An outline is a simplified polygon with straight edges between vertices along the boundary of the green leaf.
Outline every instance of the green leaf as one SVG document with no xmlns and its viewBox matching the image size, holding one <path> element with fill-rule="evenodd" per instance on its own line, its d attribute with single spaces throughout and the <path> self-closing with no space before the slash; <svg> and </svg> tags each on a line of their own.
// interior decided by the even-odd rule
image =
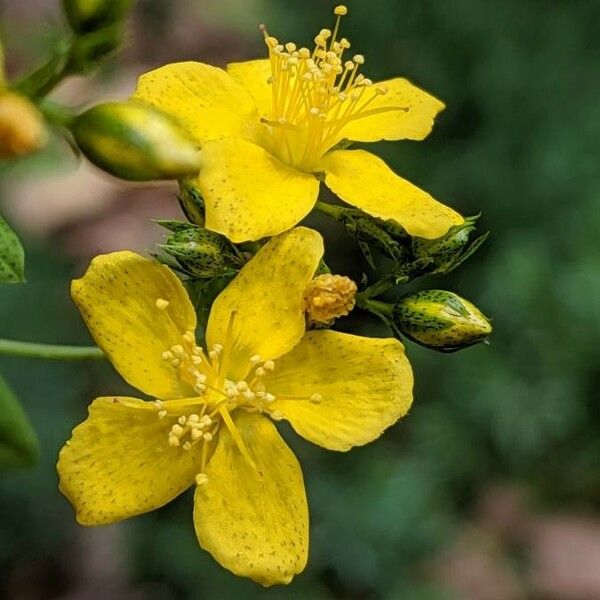
<svg viewBox="0 0 600 600">
<path fill-rule="evenodd" d="M 0 215 L 0 283 L 18 283 L 24 281 L 24 250 L 17 236 L 2 217 Z"/>
<path fill-rule="evenodd" d="M 9 468 L 33 466 L 39 458 L 39 444 L 35 433 L 19 402 L 0 375 L 0 470 Z"/>
</svg>

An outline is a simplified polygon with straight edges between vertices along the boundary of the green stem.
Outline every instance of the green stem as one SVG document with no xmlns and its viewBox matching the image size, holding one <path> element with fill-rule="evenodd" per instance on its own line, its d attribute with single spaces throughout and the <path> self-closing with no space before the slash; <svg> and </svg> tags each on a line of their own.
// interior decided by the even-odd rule
<svg viewBox="0 0 600 600">
<path fill-rule="evenodd" d="M 362 293 L 356 295 L 356 305 L 383 318 L 393 318 L 393 304 L 391 304 L 372 299 Z"/>
<path fill-rule="evenodd" d="M 315 208 L 320 211 L 337 220 L 340 220 L 346 210 L 345 208 L 331 204 L 320 201 L 317 201 Z"/>
<path fill-rule="evenodd" d="M 54 360 L 97 360 L 105 357 L 103 353 L 99 348 L 92 346 L 74 346 L 34 343 L 4 339 L 0 339 L 0 355 L 7 355 L 16 356 L 24 358 L 32 358 Z"/>
<path fill-rule="evenodd" d="M 71 74 L 70 63 L 71 54 L 73 50 L 74 42 L 63 42 L 54 55 L 44 64 L 16 83 L 15 88 L 17 91 L 30 98 L 35 99 L 40 99 L 44 97 L 49 93 L 65 78 Z"/>
</svg>

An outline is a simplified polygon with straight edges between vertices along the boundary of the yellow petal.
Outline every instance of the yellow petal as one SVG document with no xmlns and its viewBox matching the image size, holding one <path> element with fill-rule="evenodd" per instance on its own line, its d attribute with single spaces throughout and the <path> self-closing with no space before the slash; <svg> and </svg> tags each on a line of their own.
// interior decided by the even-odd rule
<svg viewBox="0 0 600 600">
<path fill-rule="evenodd" d="M 181 344 L 182 334 L 196 328 L 196 314 L 183 285 L 169 268 L 129 251 L 122 251 L 95 257 L 83 278 L 72 281 L 71 293 L 95 341 L 123 377 L 133 386 L 147 394 L 159 398 L 180 398 L 192 395 L 189 387 L 180 381 L 176 369 L 162 358 L 162 353 L 174 345 Z"/>
<path fill-rule="evenodd" d="M 73 430 L 72 437 L 61 450 L 57 467 L 60 479 L 60 490 L 74 506 L 78 521 L 84 525 L 98 525 L 110 523 L 155 509 L 167 503 L 192 485 L 201 459 L 201 445 L 193 447 L 188 451 L 167 445 L 167 437 L 173 422 L 170 418 L 158 419 L 158 410 L 152 403 L 133 398 L 117 397 L 101 397 L 90 405 L 88 418 Z"/>
<path fill-rule="evenodd" d="M 322 160 L 319 167 L 326 172 L 325 184 L 337 195 L 345 201 L 374 216 L 386 219 L 393 219 L 403 226 L 410 235 L 431 239 L 444 235 L 451 226 L 463 223 L 463 217 L 453 210 L 434 199 L 430 195 L 396 174 L 380 159 L 374 155 L 363 150 L 342 150 L 329 153 Z"/>
<path fill-rule="evenodd" d="M 133 96 L 136 100 L 149 104 L 175 117 L 186 130 L 199 142 L 235 135 L 252 137 L 252 129 L 259 124 L 255 103 L 249 93 L 222 69 L 198 62 L 171 63 L 141 76 Z"/>
<path fill-rule="evenodd" d="M 399 140 L 403 139 L 422 140 L 429 134 L 433 126 L 435 117 L 444 107 L 443 103 L 426 92 L 418 88 L 405 79 L 401 78 L 396 78 L 376 83 L 377 87 L 386 89 L 387 93 L 377 96 L 365 109 L 370 115 L 352 121 L 341 130 L 340 137 L 356 141 L 369 142 L 380 140 Z M 399 110 L 385 110 L 390 108 Z"/>
<path fill-rule="evenodd" d="M 295 348 L 276 362 L 275 370 L 265 378 L 266 389 L 276 397 L 269 407 L 281 413 L 301 436 L 327 449 L 343 451 L 372 441 L 407 412 L 411 405 L 413 378 L 411 368 L 401 343 L 393 339 L 368 338 L 327 330 L 309 332 Z"/>
<path fill-rule="evenodd" d="M 227 72 L 241 85 L 251 94 L 258 108 L 260 114 L 266 116 L 271 115 L 272 103 L 272 86 L 267 82 L 271 75 L 271 61 L 268 59 L 259 59 L 243 62 L 231 63 L 227 65 Z"/>
<path fill-rule="evenodd" d="M 202 166 L 200 176 L 190 184 L 198 188 L 204 199 L 206 207 L 206 227 L 223 234 L 236 243 L 278 234 L 297 224 L 313 207 L 318 193 L 319 183 L 312 174 L 303 173 L 283 163 L 259 146 L 243 140 L 234 138 L 206 143 L 203 147 L 201 158 Z"/>
<path fill-rule="evenodd" d="M 212 554 L 219 563 L 237 575 L 248 577 L 265 586 L 290 582 L 294 575 L 302 571 L 306 565 L 308 548 L 308 511 L 302 472 L 297 460 L 269 420 L 260 414 L 234 413 L 234 421 L 257 469 L 253 469 L 243 457 L 227 429 L 222 429 L 215 452 L 205 470 L 208 480 L 196 488 L 194 514 L 194 522 L 200 545 Z"/>
<path fill-rule="evenodd" d="M 269 241 L 242 269 L 238 275 L 218 297 L 213 304 L 207 327 L 207 341 L 209 347 L 216 343 L 222 343 L 227 351 L 231 347 L 231 361 L 230 376 L 240 378 L 246 375 L 250 356 L 259 355 L 263 360 L 277 358 L 289 350 L 301 340 L 305 330 L 304 303 L 303 296 L 305 286 L 311 279 L 323 254 L 323 242 L 319 233 L 308 228 L 298 227 Z M 231 331 L 232 340 L 227 340 L 227 331 L 233 312 L 235 316 Z"/>
</svg>

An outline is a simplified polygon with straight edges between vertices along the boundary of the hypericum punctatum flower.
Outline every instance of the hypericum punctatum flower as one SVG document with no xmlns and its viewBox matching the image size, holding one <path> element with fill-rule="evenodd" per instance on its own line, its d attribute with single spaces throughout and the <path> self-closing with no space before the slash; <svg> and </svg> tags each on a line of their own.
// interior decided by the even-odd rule
<svg viewBox="0 0 600 600">
<path fill-rule="evenodd" d="M 207 326 L 205 350 L 195 343 L 196 314 L 180 280 L 167 267 L 128 251 L 96 257 L 84 277 L 73 282 L 72 294 L 96 342 L 127 382 L 154 399 L 148 401 L 127 397 L 101 397 L 92 402 L 87 420 L 77 427 L 59 455 L 60 488 L 75 507 L 79 523 L 86 525 L 107 524 L 158 508 L 195 484 L 194 523 L 200 545 L 225 567 L 264 585 L 289 582 L 306 565 L 308 546 L 308 512 L 301 467 L 271 421 L 285 418 L 302 437 L 327 449 L 342 451 L 370 442 L 407 412 L 412 400 L 412 372 L 402 345 L 394 339 L 372 339 L 326 330 L 306 332 L 303 294 L 324 253 L 321 236 L 313 230 L 299 227 L 272 239 L 253 257 L 214 302 Z"/>
<path fill-rule="evenodd" d="M 392 171 L 381 159 L 366 151 L 335 149 L 342 140 L 369 142 L 380 140 L 424 139 L 431 130 L 435 116 L 444 107 L 443 103 L 403 78 L 395 78 L 375 84 L 361 72 L 365 58 L 359 54 L 349 57 L 350 42 L 339 34 L 340 18 L 348 12 L 343 5 L 334 10 L 337 18 L 334 30 L 322 29 L 316 37 L 313 50 L 292 43 L 282 44 L 262 28 L 270 58 L 230 64 L 226 71 L 203 63 L 189 62 L 170 64 L 141 76 L 134 97 L 175 116 L 202 147 L 200 175 L 187 183 L 198 188 L 205 201 L 207 227 L 240 242 L 278 234 L 299 222 L 314 207 L 321 180 L 340 198 L 374 216 L 396 220 L 412 235 L 431 239 L 441 236 L 453 225 L 462 223 L 462 217 Z"/>
</svg>

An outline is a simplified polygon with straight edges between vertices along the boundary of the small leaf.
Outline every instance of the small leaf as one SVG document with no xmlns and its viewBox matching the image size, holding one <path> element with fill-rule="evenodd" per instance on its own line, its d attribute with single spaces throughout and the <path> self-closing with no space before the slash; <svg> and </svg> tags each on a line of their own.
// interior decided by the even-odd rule
<svg viewBox="0 0 600 600">
<path fill-rule="evenodd" d="M 19 402 L 0 375 L 0 469 L 33 466 L 39 458 L 39 444 L 35 433 Z"/>
<path fill-rule="evenodd" d="M 18 283 L 24 281 L 24 250 L 17 236 L 0 215 L 0 283 Z"/>
</svg>

